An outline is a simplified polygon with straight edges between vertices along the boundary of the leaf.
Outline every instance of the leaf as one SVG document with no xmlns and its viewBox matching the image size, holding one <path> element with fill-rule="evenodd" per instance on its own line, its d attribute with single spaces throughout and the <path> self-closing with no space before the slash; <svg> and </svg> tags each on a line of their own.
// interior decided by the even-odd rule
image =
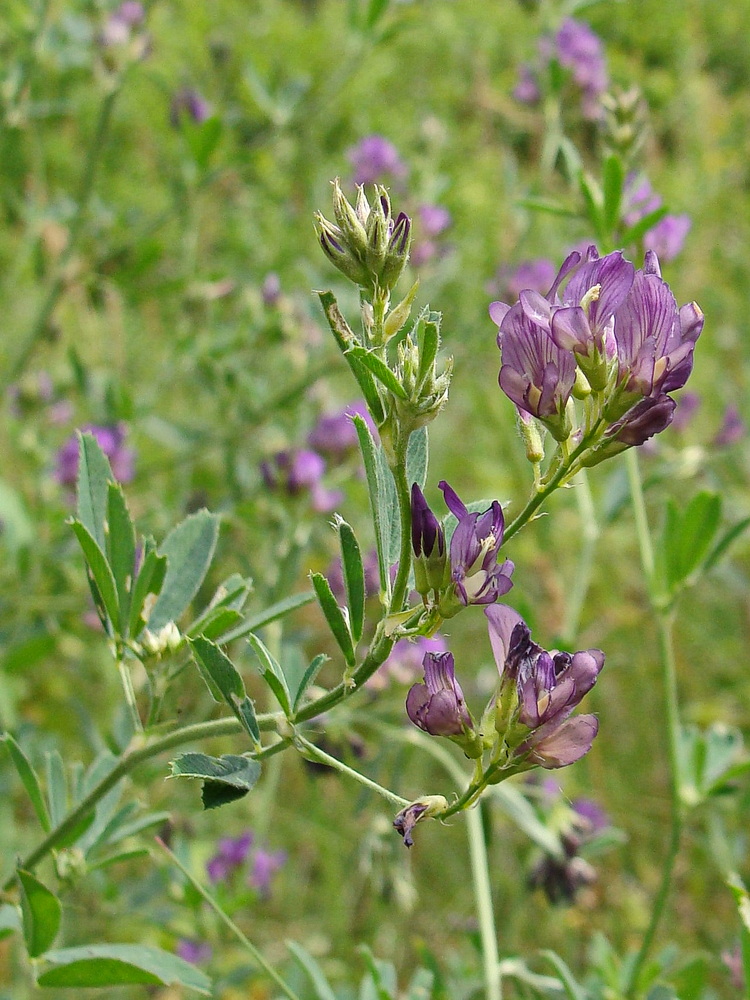
<svg viewBox="0 0 750 1000">
<path fill-rule="evenodd" d="M 549 855 L 560 860 L 564 859 L 564 851 L 559 836 L 547 826 L 538 818 L 534 809 L 522 793 L 515 786 L 505 783 L 491 786 L 490 790 L 497 803 L 506 814 L 523 832 Z"/>
<path fill-rule="evenodd" d="M 652 228 L 668 214 L 668 207 L 662 206 L 642 218 L 637 222 L 622 233 L 621 239 L 622 245 L 629 245 L 639 242 L 648 231 Z"/>
<path fill-rule="evenodd" d="M 736 539 L 747 530 L 750 525 L 750 516 L 736 523 L 725 532 L 721 537 L 705 560 L 704 569 L 707 571 L 713 568 Z"/>
<path fill-rule="evenodd" d="M 108 483 L 115 480 L 109 462 L 93 434 L 87 432 L 79 435 L 79 460 L 77 478 L 77 518 L 104 552 L 106 544 L 105 531 L 105 523 L 107 516 L 107 505 Z"/>
<path fill-rule="evenodd" d="M 378 557 L 381 590 L 387 595 L 390 591 L 390 585 L 388 555 L 388 543 L 389 519 L 384 518 L 385 512 L 381 509 L 380 500 L 379 467 L 378 451 L 365 420 L 356 414 L 352 419 L 357 433 L 365 470 L 371 509 L 375 531 L 376 546 Z"/>
<path fill-rule="evenodd" d="M 546 958 L 556 969 L 569 1000 L 586 1000 L 586 993 L 583 988 L 575 979 L 571 971 L 562 958 L 553 951 L 549 950 L 545 950 L 541 952 L 542 957 Z"/>
<path fill-rule="evenodd" d="M 251 632 L 255 631 L 297 609 L 315 601 L 315 594 L 309 591 L 299 594 L 292 595 L 276 603 L 265 610 L 253 616 L 247 617 L 242 624 L 222 635 L 218 642 L 223 645 L 233 640 L 244 636 Z"/>
<path fill-rule="evenodd" d="M 293 706 L 293 710 L 296 711 L 300 701 L 308 687 L 312 685 L 320 669 L 330 658 L 326 654 L 322 653 L 316 656 L 311 662 L 301 679 L 300 683 L 294 698 Z"/>
<path fill-rule="evenodd" d="M 209 685 L 213 684 L 220 693 L 250 736 L 256 747 L 260 745 L 260 734 L 252 702 L 247 696 L 242 678 L 232 662 L 213 642 L 199 636 L 188 641 L 194 654 L 197 665 Z"/>
<path fill-rule="evenodd" d="M 273 692 L 282 709 L 287 717 L 291 714 L 291 698 L 286 679 L 282 668 L 259 637 L 251 633 L 248 637 L 248 641 L 256 655 L 260 664 L 261 674 Z"/>
<path fill-rule="evenodd" d="M 428 430 L 426 425 L 412 433 L 408 441 L 406 465 L 409 487 L 415 481 L 423 490 L 427 477 L 429 453 L 428 448 Z"/>
<path fill-rule="evenodd" d="M 46 753 L 47 798 L 51 823 L 53 827 L 57 827 L 67 813 L 67 783 L 63 761 L 59 752 L 55 750 Z"/>
<path fill-rule="evenodd" d="M 667 503 L 663 539 L 665 580 L 669 593 L 673 594 L 682 587 L 707 556 L 719 526 L 722 503 L 719 494 L 702 491 L 692 498 L 681 514 L 674 500 Z"/>
<path fill-rule="evenodd" d="M 210 638 L 214 638 L 242 620 L 241 611 L 252 589 L 252 581 L 238 574 L 233 574 L 218 587 L 207 607 L 185 630 L 186 635 L 191 636 L 203 634 Z M 216 630 L 214 635 L 207 635 L 207 629 Z M 227 622 L 222 628 L 221 621 Z"/>
<path fill-rule="evenodd" d="M 48 952 L 44 955 L 45 969 L 37 978 L 38 985 L 60 987 L 101 987 L 134 984 L 184 986 L 205 995 L 211 995 L 211 982 L 202 972 L 179 957 L 158 948 L 131 944 L 93 944 Z"/>
<path fill-rule="evenodd" d="M 128 633 L 131 593 L 135 571 L 135 531 L 121 487 L 116 483 L 109 483 L 106 534 L 106 555 L 116 586 L 122 635 L 126 638 Z"/>
<path fill-rule="evenodd" d="M 403 400 L 408 399 L 408 394 L 391 369 L 382 361 L 378 355 L 361 346 L 352 346 L 347 350 L 346 355 L 357 360 L 373 374 L 377 380 L 395 396 Z"/>
<path fill-rule="evenodd" d="M 39 821 L 45 833 L 49 833 L 51 829 L 50 818 L 37 776 L 32 766 L 24 752 L 14 738 L 9 733 L 5 733 L 0 738 L 5 742 L 22 783 L 27 793 Z"/>
<path fill-rule="evenodd" d="M 294 941 L 286 940 L 287 946 L 310 979 L 317 1000 L 338 1000 L 335 993 L 317 962 L 304 947 Z"/>
<path fill-rule="evenodd" d="M 23 932 L 28 953 L 32 958 L 37 957 L 47 950 L 54 941 L 59 930 L 62 908 L 59 899 L 31 873 L 18 868 L 17 873 L 19 884 Z"/>
<path fill-rule="evenodd" d="M 417 337 L 419 349 L 418 391 L 422 389 L 425 381 L 432 371 L 433 366 L 440 344 L 440 314 L 426 309 L 417 321 Z"/>
<path fill-rule="evenodd" d="M 614 231 L 620 219 L 623 189 L 625 177 L 624 167 L 621 158 L 615 154 L 611 154 L 605 158 L 603 166 L 603 216 L 604 224 L 610 233 Z"/>
<path fill-rule="evenodd" d="M 106 617 L 115 633 L 119 632 L 120 623 L 119 616 L 119 605 L 114 577 L 103 550 L 82 522 L 74 519 L 70 522 L 82 549 L 90 574 L 90 581 L 95 589 L 94 598 L 98 597 Z"/>
<path fill-rule="evenodd" d="M 359 543 L 350 525 L 342 519 L 338 518 L 336 524 L 339 536 L 342 560 L 342 568 L 349 612 L 349 625 L 354 642 L 359 642 L 363 633 L 365 601 L 366 596 L 364 570 Z"/>
<path fill-rule="evenodd" d="M 155 632 L 171 621 L 176 621 L 194 597 L 205 577 L 212 559 L 218 536 L 219 518 L 204 509 L 188 517 L 171 531 L 159 549 L 159 554 L 167 557 L 168 563 L 164 582 L 148 621 L 149 628 Z"/>
<path fill-rule="evenodd" d="M 352 637 L 343 610 L 338 606 L 328 581 L 321 573 L 311 573 L 310 578 L 321 608 L 331 631 L 349 666 L 354 666 L 356 661 Z"/>
<path fill-rule="evenodd" d="M 151 548 L 145 554 L 142 565 L 133 585 L 131 596 L 128 629 L 128 633 L 132 638 L 136 639 L 145 626 L 146 622 L 143 613 L 146 598 L 151 594 L 157 596 L 160 592 L 165 578 L 167 567 L 167 558 L 157 552 L 155 548 Z"/>
<path fill-rule="evenodd" d="M 261 775 L 261 763 L 245 756 L 225 755 L 217 759 L 201 753 L 189 752 L 175 759 L 170 765 L 173 777 L 199 778 L 204 781 L 202 796 L 204 808 L 208 809 L 217 807 L 242 797 L 255 785 Z"/>
</svg>

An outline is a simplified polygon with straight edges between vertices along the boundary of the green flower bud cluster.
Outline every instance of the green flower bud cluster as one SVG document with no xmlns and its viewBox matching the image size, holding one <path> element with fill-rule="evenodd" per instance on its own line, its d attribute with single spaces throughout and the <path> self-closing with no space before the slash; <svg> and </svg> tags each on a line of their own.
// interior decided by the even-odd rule
<svg viewBox="0 0 750 1000">
<path fill-rule="evenodd" d="M 348 278 L 373 297 L 387 298 L 401 275 L 408 260 L 411 243 L 411 221 L 403 212 L 393 219 L 389 195 L 384 187 L 376 185 L 374 201 L 369 202 L 361 185 L 358 189 L 356 206 L 352 206 L 343 194 L 338 179 L 333 182 L 333 207 L 335 223 L 329 222 L 319 211 L 315 217 L 316 230 L 322 247 L 329 260 Z"/>
<path fill-rule="evenodd" d="M 439 372 L 437 354 L 440 344 L 440 314 L 425 308 L 419 316 L 411 331 L 398 346 L 395 374 L 405 393 L 405 398 L 395 397 L 396 410 L 402 422 L 414 429 L 423 426 L 435 418 L 447 401 L 453 366 L 453 359 L 449 357 Z"/>
</svg>

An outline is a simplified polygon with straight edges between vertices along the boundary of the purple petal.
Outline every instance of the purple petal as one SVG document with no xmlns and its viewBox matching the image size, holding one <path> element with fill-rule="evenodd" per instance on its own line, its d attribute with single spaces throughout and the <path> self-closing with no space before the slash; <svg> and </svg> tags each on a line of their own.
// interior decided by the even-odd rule
<svg viewBox="0 0 750 1000">
<path fill-rule="evenodd" d="M 446 481 L 439 481 L 438 486 L 444 494 L 445 502 L 449 509 L 460 521 L 468 515 L 468 510 L 455 492 Z"/>
<path fill-rule="evenodd" d="M 598 720 L 594 715 L 581 715 L 564 722 L 531 748 L 530 758 L 546 769 L 553 769 L 567 766 L 579 760 L 590 750 L 599 727 Z"/>
<path fill-rule="evenodd" d="M 519 623 L 525 625 L 520 615 L 512 607 L 502 604 L 494 604 L 483 609 L 488 621 L 489 636 L 494 658 L 499 672 L 502 676 L 510 648 L 511 639 L 514 629 Z"/>
</svg>

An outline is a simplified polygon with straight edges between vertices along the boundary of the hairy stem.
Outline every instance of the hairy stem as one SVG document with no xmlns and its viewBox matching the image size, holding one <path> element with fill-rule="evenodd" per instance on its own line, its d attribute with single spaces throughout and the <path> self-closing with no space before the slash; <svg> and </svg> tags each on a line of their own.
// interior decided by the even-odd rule
<svg viewBox="0 0 750 1000">
<path fill-rule="evenodd" d="M 593 568 L 596 546 L 600 533 L 593 501 L 586 471 L 581 469 L 575 480 L 575 494 L 580 515 L 581 549 L 566 608 L 562 631 L 565 648 L 574 643 L 579 626 L 581 613 L 590 584 Z"/>
<path fill-rule="evenodd" d="M 409 800 L 403 798 L 328 754 L 297 733 L 293 742 L 304 756 L 324 764 L 355 780 L 387 800 L 400 809 L 410 804 Z"/>
</svg>

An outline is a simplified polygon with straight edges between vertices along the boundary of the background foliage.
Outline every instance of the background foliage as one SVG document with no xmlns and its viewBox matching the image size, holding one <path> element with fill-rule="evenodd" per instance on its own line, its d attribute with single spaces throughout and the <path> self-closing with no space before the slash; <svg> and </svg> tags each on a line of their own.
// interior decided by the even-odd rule
<svg viewBox="0 0 750 1000">
<path fill-rule="evenodd" d="M 76 426 L 125 423 L 136 466 L 126 497 L 140 529 L 160 539 L 187 514 L 205 506 L 222 516 L 217 555 L 196 607 L 232 572 L 253 578 L 249 614 L 307 585 L 307 570 L 325 570 L 336 552 L 336 537 L 306 497 L 269 492 L 260 464 L 284 448 L 302 446 L 317 418 L 350 402 L 355 394 L 310 288 L 332 288 L 351 310 L 357 303 L 318 250 L 311 222 L 314 209 L 329 207 L 331 177 L 354 189 L 349 152 L 365 135 L 380 134 L 397 146 L 405 176 L 386 178 L 396 207 L 418 214 L 420 204 L 441 204 L 453 218 L 436 255 L 419 269 L 421 299 L 442 310 L 445 347 L 455 357 L 455 389 L 432 433 L 428 498 L 445 477 L 465 495 L 519 501 L 530 482 L 510 403 L 497 389 L 498 353 L 486 303 L 498 295 L 498 268 L 541 256 L 557 261 L 591 235 L 584 219 L 533 211 L 523 199 L 540 196 L 577 208 L 560 169 L 540 170 L 545 114 L 513 100 L 519 64 L 533 59 L 544 20 L 561 14 L 525 4 L 432 0 L 392 3 L 296 0 L 149 4 L 143 47 L 104 46 L 101 35 L 113 8 L 102 1 L 9 0 L 0 27 L 0 281 L 3 305 L 0 512 L 0 721 L 39 766 L 55 747 L 68 764 L 123 745 L 128 736 L 119 682 L 92 611 L 75 537 L 65 522 L 74 507 L 70 489 L 55 478 L 58 453 Z M 670 209 L 693 218 L 685 249 L 662 270 L 680 302 L 699 301 L 707 319 L 690 388 L 702 396 L 698 414 L 684 429 L 669 429 L 643 461 L 654 512 L 705 487 L 722 492 L 727 523 L 747 515 L 748 439 L 720 448 L 715 441 L 730 403 L 747 419 L 750 184 L 746 139 L 750 127 L 749 6 L 691 0 L 678 4 L 596 2 L 576 12 L 603 39 L 612 80 L 641 88 L 649 109 L 643 167 Z M 513 540 L 514 604 L 549 644 L 606 649 L 608 666 L 591 698 L 602 729 L 591 755 L 560 779 L 566 796 L 594 798 L 624 836 L 594 861 L 600 877 L 569 906 L 555 907 L 527 884 L 538 850 L 493 803 L 484 811 L 503 956 L 555 949 L 581 971 L 599 932 L 620 952 L 637 946 L 661 872 L 668 804 L 656 637 L 646 611 L 623 469 L 614 463 L 591 474 L 601 540 L 577 632 L 568 634 L 568 599 L 578 571 L 580 513 L 571 490 L 554 497 L 549 514 Z M 290 755 L 278 756 L 250 796 L 215 813 L 199 813 L 197 787 L 163 779 L 167 761 L 152 760 L 136 774 L 135 796 L 170 814 L 172 847 L 200 876 L 220 837 L 252 829 L 258 842 L 288 855 L 267 896 L 227 883 L 223 900 L 272 962 L 288 962 L 285 938 L 304 944 L 336 983 L 354 983 L 363 967 L 358 942 L 395 964 L 403 984 L 420 963 L 477 988 L 476 932 L 463 822 L 425 827 L 411 855 L 393 833 L 384 803 Z M 63 923 L 65 942 L 142 940 L 172 951 L 185 938 L 210 942 L 217 997 L 267 990 L 178 876 L 157 855 L 72 877 Z M 748 549 L 744 542 L 684 600 L 678 627 L 678 670 L 686 721 L 748 729 Z M 721 884 L 726 867 L 746 870 L 747 781 L 697 814 L 685 842 L 664 943 L 677 942 L 683 959 L 706 957 L 701 976 L 716 997 L 736 996 L 720 954 L 733 948 L 739 934 L 734 898 Z M 414 795 L 445 780 L 438 768 L 345 714 L 326 735 L 344 759 L 362 758 L 380 781 Z M 40 835 L 10 759 L 3 753 L 0 777 L 0 853 L 10 861 Z M 266 641 L 293 664 L 332 647 L 313 605 L 267 630 Z M 451 628 L 451 648 L 477 693 L 487 692 L 491 658 L 478 621 L 461 619 Z M 366 490 L 352 458 L 326 471 L 326 485 L 346 491 L 337 509 L 366 536 Z M 169 712 L 188 718 L 210 718 L 215 708 L 194 670 L 168 693 Z M 0 988 L 15 999 L 33 992 L 10 937 L 0 944 Z M 360 699 L 352 711 L 402 724 L 404 684 Z M 204 123 L 169 118 L 174 95 L 186 86 L 199 91 L 213 113 Z M 267 708 L 252 652 L 240 641 L 234 655 L 260 712 Z M 600 139 L 590 121 L 569 123 L 592 166 Z M 206 752 L 234 753 L 237 739 L 224 737 Z M 269 295 L 269 274 L 278 275 L 279 295 Z"/>
</svg>

